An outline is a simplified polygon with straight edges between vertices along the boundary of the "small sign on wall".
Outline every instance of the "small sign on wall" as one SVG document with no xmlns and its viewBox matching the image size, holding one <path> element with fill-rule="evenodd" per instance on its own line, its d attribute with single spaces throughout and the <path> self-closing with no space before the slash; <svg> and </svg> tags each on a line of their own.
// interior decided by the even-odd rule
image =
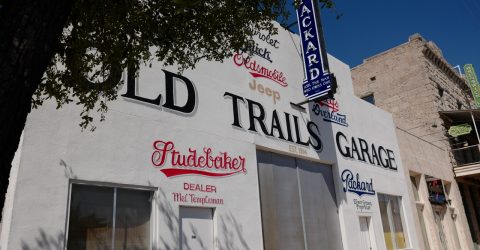
<svg viewBox="0 0 480 250">
<path fill-rule="evenodd" d="M 363 213 L 366 212 L 371 212 L 373 203 L 370 201 L 369 201 L 362 199 L 353 199 L 353 203 L 357 212 Z"/>
</svg>

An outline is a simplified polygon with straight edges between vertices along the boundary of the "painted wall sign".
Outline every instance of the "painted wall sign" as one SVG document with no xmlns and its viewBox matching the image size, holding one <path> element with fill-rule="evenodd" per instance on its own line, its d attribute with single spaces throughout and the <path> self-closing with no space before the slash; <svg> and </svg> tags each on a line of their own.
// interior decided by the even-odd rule
<svg viewBox="0 0 480 250">
<path fill-rule="evenodd" d="M 254 78 L 249 84 L 250 89 L 254 91 L 256 90 L 257 91 L 260 93 L 272 98 L 273 99 L 273 103 L 276 104 L 276 102 L 280 100 L 280 94 L 279 92 L 268 87 L 266 87 L 261 84 L 256 82 Z"/>
<path fill-rule="evenodd" d="M 301 40 L 305 73 L 306 77 L 303 84 L 303 94 L 310 100 L 316 99 L 316 98 L 327 95 L 330 90 L 331 92 L 333 80 L 330 74 L 325 70 L 323 61 L 321 44 L 320 43 L 320 36 L 318 30 L 319 23 L 317 23 L 318 18 L 315 12 L 313 0 L 301 0 L 297 9 L 297 14 L 299 29 Z"/>
<path fill-rule="evenodd" d="M 184 175 L 200 175 L 214 177 L 221 177 L 228 176 L 240 173 L 246 174 L 245 158 L 241 156 L 237 156 L 233 157 L 226 152 L 220 152 L 215 154 L 211 148 L 205 147 L 201 150 L 189 148 L 188 152 L 184 153 L 175 149 L 175 144 L 171 141 L 156 140 L 153 144 L 154 151 L 151 157 L 151 161 L 154 166 L 161 168 L 160 171 L 168 177 Z"/>
<path fill-rule="evenodd" d="M 210 193 L 215 193 L 217 192 L 217 188 L 215 187 L 217 186 L 205 184 L 207 185 L 195 183 L 185 183 L 183 184 L 184 190 L 189 191 L 205 192 Z"/>
<path fill-rule="evenodd" d="M 348 124 L 346 120 L 346 115 L 338 113 L 339 109 L 339 105 L 337 101 L 333 99 L 326 99 L 328 100 L 323 100 L 313 105 L 312 110 L 315 114 L 322 117 L 324 121 L 329 122 L 335 123 L 343 126 L 348 127 Z M 322 109 L 322 107 L 327 107 L 328 109 L 326 110 Z"/>
<path fill-rule="evenodd" d="M 343 133 L 339 131 L 336 134 L 336 145 L 338 150 L 342 156 L 374 165 L 380 166 L 384 168 L 393 170 L 397 171 L 397 166 L 394 153 L 393 151 L 382 146 L 377 146 L 373 143 L 369 143 L 365 140 L 361 138 L 350 137 L 350 139 Z"/>
<path fill-rule="evenodd" d="M 217 189 L 215 185 L 210 185 L 194 183 L 189 183 L 185 182 L 187 183 L 183 183 L 183 189 L 190 193 L 178 192 L 172 192 L 174 202 L 183 203 L 188 203 L 198 205 L 224 205 L 224 198 L 213 197 L 206 194 L 200 194 L 205 193 L 213 194 L 217 193 Z"/>
<path fill-rule="evenodd" d="M 261 47 L 260 45 L 253 40 L 249 40 L 247 44 L 242 50 L 244 52 L 251 52 L 251 53 L 260 57 L 270 62 L 271 63 L 273 62 L 270 55 L 271 55 L 271 51 L 270 51 L 266 48 Z"/>
<path fill-rule="evenodd" d="M 276 39 L 275 39 L 269 35 L 262 34 L 262 33 L 258 31 L 254 31 L 253 34 L 253 36 L 256 36 L 261 40 L 265 42 L 271 46 L 277 49 L 279 48 L 279 46 L 280 42 Z"/>
<path fill-rule="evenodd" d="M 353 199 L 353 202 L 358 213 L 359 212 L 371 212 L 372 204 L 374 204 L 370 201 L 359 199 Z"/>
<path fill-rule="evenodd" d="M 172 193 L 173 197 L 173 201 L 176 202 L 183 203 L 187 203 L 201 205 L 220 205 L 224 204 L 224 200 L 221 198 L 216 198 L 210 197 L 207 195 L 200 196 L 200 195 L 188 193 L 174 192 Z"/>
<path fill-rule="evenodd" d="M 243 67 L 247 69 L 252 77 L 257 78 L 267 78 L 284 87 L 289 86 L 283 72 L 279 70 L 270 68 L 263 66 L 258 62 L 246 54 L 236 53 L 233 57 L 233 61 L 235 65 L 239 67 Z"/>
<path fill-rule="evenodd" d="M 355 193 L 360 196 L 365 195 L 375 195 L 375 191 L 373 185 L 373 181 L 371 177 L 369 182 L 360 180 L 360 175 L 357 173 L 355 176 L 350 170 L 346 169 L 342 172 L 341 177 L 343 184 L 343 191 L 346 192 L 350 192 Z"/>
<path fill-rule="evenodd" d="M 311 121 L 304 122 L 299 120 L 297 116 L 285 112 L 281 113 L 274 109 L 267 117 L 264 107 L 259 103 L 249 99 L 228 92 L 224 92 L 224 97 L 232 98 L 233 120 L 232 126 L 243 129 L 239 108 L 246 105 L 239 105 L 239 103 L 247 104 L 248 108 L 248 131 L 259 133 L 258 125 L 261 131 L 267 136 L 295 143 L 304 146 L 312 146 L 317 151 L 322 151 L 323 145 L 320 136 L 320 131 L 318 125 Z M 306 127 L 309 134 L 309 138 L 302 138 L 300 128 L 303 123 Z M 280 120 L 284 120 L 285 127 L 282 127 Z M 270 119 L 266 120 L 268 116 Z"/>
<path fill-rule="evenodd" d="M 195 110 L 196 104 L 196 91 L 195 87 L 191 81 L 187 78 L 183 76 L 176 74 L 170 72 L 165 70 L 161 70 L 165 73 L 165 100 L 162 106 L 165 108 L 183 113 L 191 113 Z M 149 99 L 144 97 L 138 96 L 137 91 L 137 82 L 135 79 L 135 75 L 129 72 L 127 79 L 127 92 L 121 96 L 125 98 L 134 100 L 143 103 L 151 105 L 160 106 L 162 97 L 161 93 L 154 99 Z M 175 92 L 178 88 L 174 85 L 179 83 L 179 82 L 183 83 L 187 90 L 187 100 L 183 105 L 179 104 L 175 97 L 176 96 Z"/>
</svg>

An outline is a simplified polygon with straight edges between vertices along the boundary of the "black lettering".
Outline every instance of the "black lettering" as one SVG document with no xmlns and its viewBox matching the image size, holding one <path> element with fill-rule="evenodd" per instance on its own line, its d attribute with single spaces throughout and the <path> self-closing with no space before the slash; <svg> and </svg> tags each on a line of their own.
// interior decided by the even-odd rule
<svg viewBox="0 0 480 250">
<path fill-rule="evenodd" d="M 358 138 L 360 146 L 360 150 L 362 154 L 362 158 L 365 159 L 365 153 L 367 154 L 368 160 L 370 164 L 373 164 L 369 153 L 368 146 L 367 142 L 364 139 Z"/>
<path fill-rule="evenodd" d="M 384 155 L 387 156 L 387 153 L 385 149 L 381 146 L 380 146 L 378 150 L 380 161 L 383 167 L 385 168 L 389 168 L 390 166 L 387 158 L 385 158 L 385 163 L 383 160 L 384 158 L 382 156 L 382 152 L 384 152 Z"/>
<path fill-rule="evenodd" d="M 323 149 L 323 145 L 319 135 L 320 133 L 318 126 L 313 122 L 309 121 L 307 124 L 307 128 L 310 135 L 309 143 L 316 151 L 320 151 Z M 312 141 L 313 138 L 316 142 L 315 145 Z M 316 130 L 316 131 L 313 129 L 314 127 Z"/>
<path fill-rule="evenodd" d="M 250 126 L 248 130 L 252 131 L 257 132 L 257 130 L 255 124 L 255 120 L 259 123 L 262 130 L 264 134 L 269 135 L 269 133 L 264 123 L 265 117 L 265 112 L 263 107 L 260 103 L 247 99 L 246 99 L 248 103 L 249 113 L 249 118 Z M 259 109 L 260 113 L 257 117 L 255 114 L 255 106 Z"/>
<path fill-rule="evenodd" d="M 342 156 L 352 158 L 351 154 L 350 153 L 350 149 L 347 145 L 346 148 L 345 146 L 346 152 L 342 150 L 341 144 L 340 141 L 340 137 L 343 137 L 344 140 L 347 141 L 347 139 L 345 135 L 341 132 L 337 132 L 336 136 L 336 140 L 337 148 L 341 154 Z"/>
<path fill-rule="evenodd" d="M 292 115 L 294 119 L 294 123 L 296 135 L 296 143 L 301 145 L 308 146 L 309 144 L 309 142 L 304 142 L 301 140 L 301 136 L 298 124 L 298 117 L 294 115 Z"/>
<path fill-rule="evenodd" d="M 242 128 L 241 124 L 240 124 L 238 108 L 238 100 L 244 102 L 244 99 L 241 97 L 231 93 L 227 92 L 225 92 L 224 94 L 224 98 L 226 96 L 230 96 L 232 99 L 233 110 L 234 118 L 234 122 L 231 124 L 236 127 Z"/>
<path fill-rule="evenodd" d="M 381 166 L 380 161 L 378 157 L 377 151 L 375 145 L 373 144 L 371 145 L 372 153 L 372 158 L 373 164 L 375 164 L 379 166 Z M 376 161 L 378 163 L 375 163 L 375 159 Z"/>
<path fill-rule="evenodd" d="M 391 169 L 396 170 L 397 170 L 397 165 L 395 161 L 395 157 L 393 151 L 388 149 L 387 148 L 387 153 L 389 161 L 390 165 L 389 163 Z"/>
<path fill-rule="evenodd" d="M 161 99 L 161 94 L 159 94 L 157 98 L 153 99 L 144 98 L 144 97 L 137 96 L 136 89 L 135 71 L 134 73 L 133 71 L 133 67 L 128 67 L 127 86 L 127 92 L 120 96 L 127 98 L 143 102 L 148 103 L 155 105 L 160 105 Z"/>
<path fill-rule="evenodd" d="M 165 73 L 166 85 L 166 99 L 163 107 L 174 110 L 184 113 L 191 113 L 195 109 L 196 99 L 195 89 L 193 84 L 190 80 L 183 76 L 176 74 L 170 72 L 165 70 L 161 70 Z M 175 103 L 175 90 L 174 85 L 175 83 L 174 78 L 181 80 L 185 85 L 187 89 L 187 99 L 186 103 L 182 106 L 177 106 Z"/>
<path fill-rule="evenodd" d="M 356 144 L 355 138 L 353 137 L 351 137 L 351 143 L 352 157 L 353 159 L 353 153 L 355 152 L 357 156 L 357 158 L 356 159 L 361 161 L 365 161 L 365 159 L 360 157 L 360 152 L 359 154 L 358 148 Z"/>
<path fill-rule="evenodd" d="M 287 140 L 291 142 L 294 142 L 292 138 L 290 122 L 290 114 L 289 114 L 285 112 L 284 111 L 286 124 L 287 134 L 288 132 L 287 137 L 288 135 Z"/>
<path fill-rule="evenodd" d="M 274 110 L 272 114 L 272 119 L 270 135 L 272 136 L 276 136 L 274 134 L 274 129 L 277 130 L 279 135 L 278 138 L 285 140 L 284 136 L 283 135 L 282 129 L 278 118 L 276 110 Z"/>
</svg>

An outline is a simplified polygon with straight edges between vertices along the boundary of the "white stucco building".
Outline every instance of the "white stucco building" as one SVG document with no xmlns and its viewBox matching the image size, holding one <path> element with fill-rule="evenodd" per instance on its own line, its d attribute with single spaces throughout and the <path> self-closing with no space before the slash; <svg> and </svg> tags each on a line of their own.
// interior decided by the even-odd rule
<svg viewBox="0 0 480 250">
<path fill-rule="evenodd" d="M 419 249 L 408 190 L 391 115 L 355 97 L 353 93 L 349 67 L 333 57 L 329 57 L 330 66 L 337 79 L 338 87 L 334 100 L 308 104 L 302 109 L 292 104 L 304 100 L 301 87 L 303 72 L 297 36 L 281 29 L 271 42 L 262 34 L 256 35 L 256 55 L 248 59 L 245 54 L 239 54 L 222 62 L 202 62 L 196 68 L 177 75 L 175 68 L 163 68 L 161 63 L 141 68 L 138 79 L 128 81 L 128 71 L 124 75 L 125 82 L 117 101 L 110 103 L 106 121 L 98 124 L 96 132 L 81 132 L 79 126 L 79 108 L 72 104 L 56 111 L 54 103 L 47 103 L 29 116 L 14 168 L 16 188 L 9 192 L 1 238 L 1 249 L 308 249 Z"/>
</svg>

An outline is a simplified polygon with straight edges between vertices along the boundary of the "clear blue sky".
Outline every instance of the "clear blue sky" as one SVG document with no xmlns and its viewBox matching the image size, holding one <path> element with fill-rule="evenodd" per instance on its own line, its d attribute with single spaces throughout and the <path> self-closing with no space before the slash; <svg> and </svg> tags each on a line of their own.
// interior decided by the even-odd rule
<svg viewBox="0 0 480 250">
<path fill-rule="evenodd" d="M 335 11 L 327 9 L 321 10 L 325 36 L 328 52 L 352 67 L 361 63 L 363 59 L 408 41 L 410 34 L 419 33 L 426 39 L 435 42 L 442 51 L 444 56 L 452 66 L 470 63 L 474 65 L 476 72 L 480 77 L 480 0 L 474 0 L 394 0 L 333 0 L 336 4 L 336 11 L 344 15 L 337 21 L 335 17 Z M 292 21 L 296 20 L 296 15 L 292 15 Z"/>
</svg>

